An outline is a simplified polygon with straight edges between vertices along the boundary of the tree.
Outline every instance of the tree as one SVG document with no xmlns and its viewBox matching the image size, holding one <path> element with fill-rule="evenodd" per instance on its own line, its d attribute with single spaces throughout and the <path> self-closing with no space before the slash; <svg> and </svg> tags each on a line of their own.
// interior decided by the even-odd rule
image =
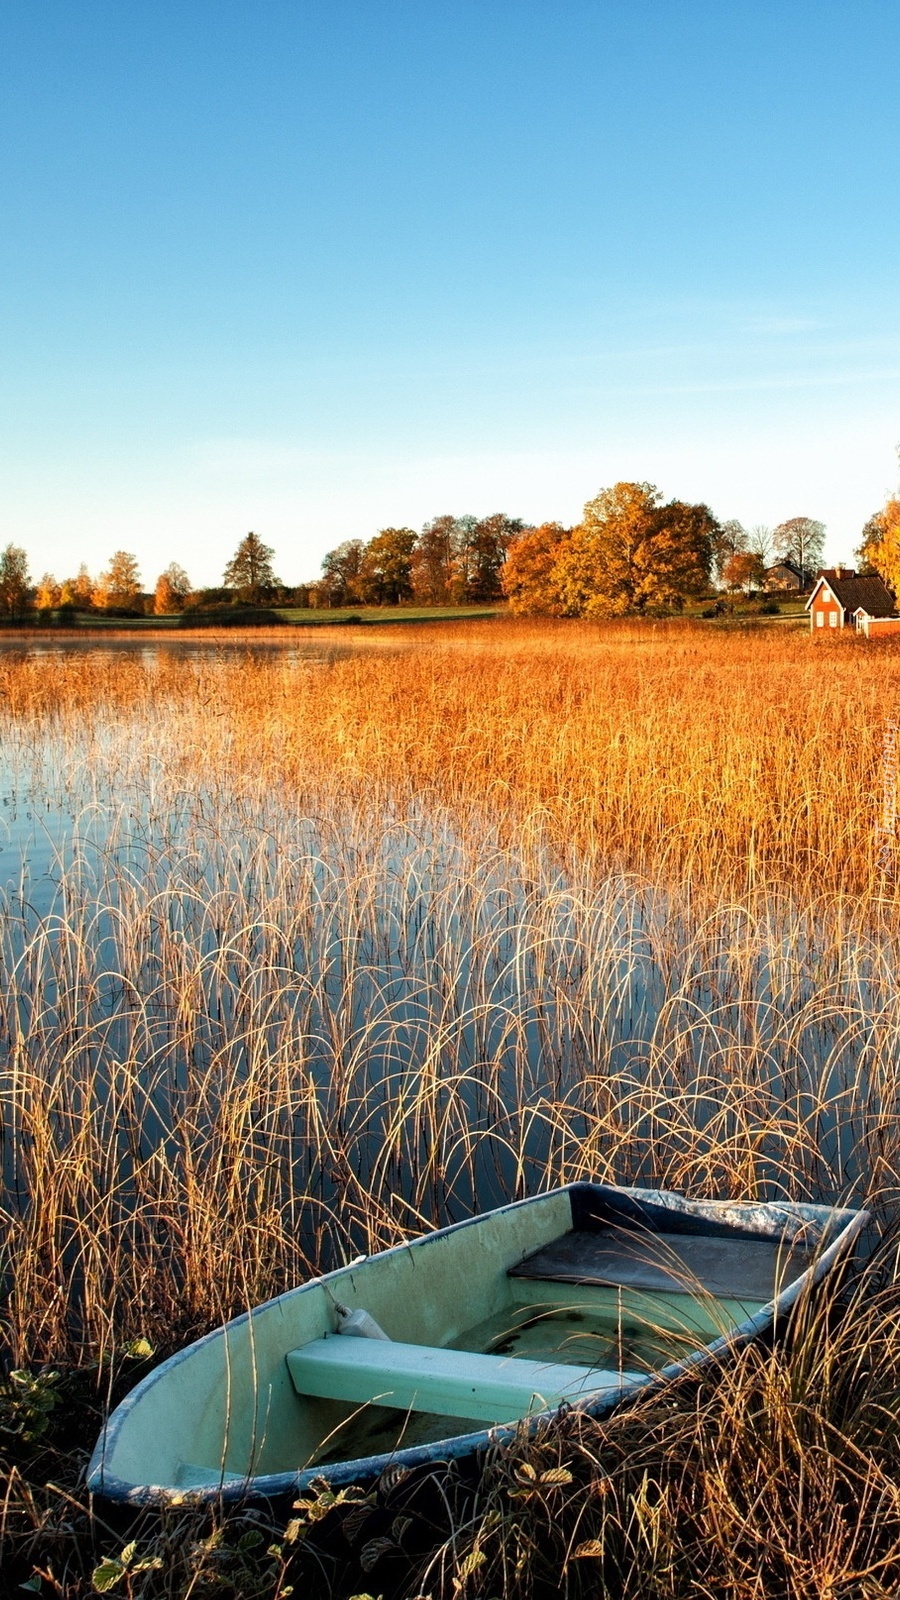
<svg viewBox="0 0 900 1600">
<path fill-rule="evenodd" d="M 747 544 L 747 548 L 760 559 L 764 567 L 771 565 L 775 547 L 772 529 L 763 524 L 756 524 L 749 532 Z"/>
<path fill-rule="evenodd" d="M 673 501 L 661 506 L 658 489 L 648 483 L 620 483 L 603 491 L 585 506 L 584 518 L 562 550 L 555 572 L 565 613 L 600 617 L 663 609 L 681 609 L 686 599 L 701 592 L 708 582 L 713 558 L 713 541 L 719 526 L 706 505 Z"/>
<path fill-rule="evenodd" d="M 459 519 L 447 513 L 424 525 L 414 551 L 412 574 L 413 589 L 415 598 L 427 604 L 437 605 L 445 604 L 452 599 L 454 571 L 454 559 L 457 547 Z"/>
<path fill-rule="evenodd" d="M 478 520 L 463 518 L 457 520 L 457 549 L 455 565 L 460 579 L 457 584 L 461 599 L 471 602 L 497 600 L 503 593 L 501 577 L 511 540 L 524 529 L 522 520 L 509 518 L 505 513 L 496 513 Z"/>
<path fill-rule="evenodd" d="M 141 594 L 140 575 L 135 556 L 122 550 L 115 552 L 106 571 L 100 577 L 95 593 L 95 602 L 105 609 L 133 609 Z"/>
<path fill-rule="evenodd" d="M 232 559 L 226 566 L 223 578 L 224 586 L 235 594 L 238 599 L 256 604 L 264 597 L 265 592 L 278 587 L 278 580 L 275 576 L 272 565 L 274 550 L 263 542 L 252 530 L 241 541 Z"/>
<path fill-rule="evenodd" d="M 329 606 L 338 607 L 361 602 L 360 582 L 364 548 L 363 540 L 353 539 L 344 542 L 324 556 L 322 563 L 324 595 Z"/>
<path fill-rule="evenodd" d="M 863 530 L 863 541 L 857 553 L 865 567 L 878 573 L 895 594 L 900 593 L 900 498 L 890 497 L 881 511 L 870 517 Z"/>
<path fill-rule="evenodd" d="M 501 575 L 502 588 L 510 603 L 511 613 L 524 615 L 564 615 L 565 611 L 557 569 L 565 542 L 571 537 L 571 531 L 555 521 L 525 530 L 511 540 Z"/>
<path fill-rule="evenodd" d="M 746 591 L 761 587 L 765 577 L 765 568 L 759 556 L 748 550 L 738 550 L 728 559 L 722 570 L 722 578 L 725 585 L 731 591 Z"/>
<path fill-rule="evenodd" d="M 158 578 L 155 588 L 153 609 L 155 615 L 168 615 L 183 611 L 191 592 L 190 581 L 184 569 L 176 563 L 171 563 Z"/>
<path fill-rule="evenodd" d="M 716 576 L 720 582 L 724 582 L 724 569 L 734 555 L 747 550 L 749 536 L 741 523 L 734 518 L 721 524 L 713 541 L 713 564 Z"/>
<path fill-rule="evenodd" d="M 38 583 L 35 595 L 35 605 L 37 609 L 44 611 L 53 609 L 59 606 L 61 599 L 61 589 L 52 574 L 44 573 Z"/>
<path fill-rule="evenodd" d="M 410 528 L 391 528 L 381 530 L 365 545 L 359 570 L 359 582 L 363 600 L 376 605 L 398 604 L 412 597 L 412 559 L 417 540 L 417 534 Z"/>
<path fill-rule="evenodd" d="M 29 583 L 28 560 L 24 549 L 9 543 L 0 554 L 0 610 L 11 619 L 16 619 L 24 610 L 28 594 Z"/>
<path fill-rule="evenodd" d="M 640 552 L 643 575 L 638 591 L 638 609 L 681 609 L 686 601 L 702 594 L 709 584 L 715 544 L 721 527 L 706 504 L 672 500 L 659 508 L 652 518 L 648 537 Z"/>
<path fill-rule="evenodd" d="M 780 558 L 790 560 L 805 574 L 811 574 L 821 563 L 825 537 L 825 525 L 806 516 L 797 516 L 775 527 L 772 537 L 775 549 Z"/>
</svg>

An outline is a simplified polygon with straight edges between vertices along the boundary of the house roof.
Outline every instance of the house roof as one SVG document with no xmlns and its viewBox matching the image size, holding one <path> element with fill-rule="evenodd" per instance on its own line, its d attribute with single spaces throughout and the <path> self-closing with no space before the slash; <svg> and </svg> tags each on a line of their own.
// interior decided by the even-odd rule
<svg viewBox="0 0 900 1600">
<path fill-rule="evenodd" d="M 882 579 L 877 575 L 855 575 L 837 577 L 828 573 L 822 573 L 807 604 L 807 609 L 811 606 L 822 585 L 826 584 L 843 608 L 852 614 L 860 608 L 873 617 L 893 616 L 897 614 L 894 598 Z"/>
<path fill-rule="evenodd" d="M 784 557 L 777 560 L 766 568 L 767 573 L 772 573 L 782 570 L 787 570 L 799 579 L 802 580 L 806 578 L 807 574 L 798 564 L 788 557 Z"/>
</svg>

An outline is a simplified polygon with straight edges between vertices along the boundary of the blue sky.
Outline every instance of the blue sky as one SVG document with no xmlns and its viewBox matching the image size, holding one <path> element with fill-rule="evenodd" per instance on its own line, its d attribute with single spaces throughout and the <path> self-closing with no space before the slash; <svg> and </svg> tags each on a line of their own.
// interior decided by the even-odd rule
<svg viewBox="0 0 900 1600">
<path fill-rule="evenodd" d="M 314 576 L 326 548 L 389 524 L 417 525 L 446 510 L 576 520 L 585 500 L 619 478 L 640 478 L 752 525 L 807 513 L 828 524 L 830 556 L 847 559 L 866 517 L 896 485 L 900 413 L 900 9 L 894 3 L 698 0 L 258 0 L 254 5 L 218 0 L 6 0 L 0 11 L 0 541 L 24 544 L 34 573 L 101 567 L 117 547 L 137 554 L 147 584 L 173 558 L 199 583 L 212 583 L 249 527 L 272 544 L 285 582 Z"/>
</svg>

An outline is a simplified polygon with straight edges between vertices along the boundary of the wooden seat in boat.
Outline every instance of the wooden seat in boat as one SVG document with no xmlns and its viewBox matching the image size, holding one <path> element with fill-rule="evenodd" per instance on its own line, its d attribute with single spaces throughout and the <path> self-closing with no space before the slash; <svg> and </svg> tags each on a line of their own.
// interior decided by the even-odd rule
<svg viewBox="0 0 900 1600">
<path fill-rule="evenodd" d="M 298 1394 L 359 1404 L 368 1403 L 492 1423 L 513 1422 L 533 1412 L 599 1393 L 617 1390 L 642 1375 L 383 1340 L 334 1335 L 318 1339 L 288 1353 L 285 1361 Z"/>
<path fill-rule="evenodd" d="M 610 1229 L 602 1231 L 574 1230 L 533 1253 L 508 1271 L 509 1277 L 587 1285 L 607 1285 L 639 1290 L 710 1294 L 718 1297 L 765 1303 L 796 1279 L 810 1264 L 809 1250 L 777 1241 Z"/>
</svg>

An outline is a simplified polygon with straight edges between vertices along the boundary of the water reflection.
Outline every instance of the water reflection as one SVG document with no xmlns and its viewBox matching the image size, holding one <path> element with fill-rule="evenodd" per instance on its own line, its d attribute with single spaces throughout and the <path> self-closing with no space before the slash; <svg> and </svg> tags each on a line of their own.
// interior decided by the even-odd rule
<svg viewBox="0 0 900 1600">
<path fill-rule="evenodd" d="M 187 1160 L 186 1135 L 208 1153 L 229 1121 L 229 1100 L 251 1083 L 258 1124 L 244 1131 L 279 1196 L 297 1193 L 329 1212 L 361 1194 L 412 1219 L 451 1219 L 578 1172 L 699 1189 L 833 1197 L 867 1181 L 884 1108 L 869 1079 L 873 1042 L 897 996 L 885 948 L 817 925 L 787 899 L 779 908 L 725 907 L 698 922 L 659 891 L 628 876 L 584 877 L 533 841 L 519 852 L 500 845 L 487 820 L 474 839 L 438 813 L 298 815 L 289 795 L 178 790 L 163 763 L 149 785 L 145 754 L 133 769 L 61 743 L 49 728 L 42 741 L 3 752 L 0 953 L 6 975 L 4 1024 L 9 1048 L 46 1087 L 60 1148 L 76 1137 L 85 1109 L 109 1130 L 120 1206 L 133 1204 L 132 1175 L 158 1151 L 175 1172 Z M 30 1133 L 10 1097 L 6 1104 L 5 1180 L 17 1206 L 28 1204 Z"/>
</svg>

